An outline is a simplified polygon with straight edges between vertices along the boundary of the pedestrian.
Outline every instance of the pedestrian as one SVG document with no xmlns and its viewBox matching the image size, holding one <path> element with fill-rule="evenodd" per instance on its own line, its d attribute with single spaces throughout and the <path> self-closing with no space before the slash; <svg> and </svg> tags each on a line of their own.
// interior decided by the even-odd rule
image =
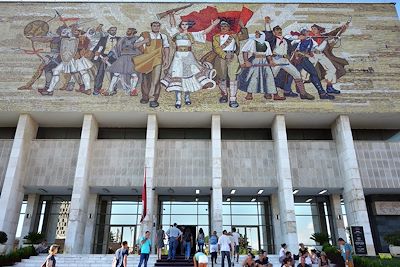
<svg viewBox="0 0 400 267">
<path fill-rule="evenodd" d="M 282 263 L 283 263 L 283 261 L 286 257 L 286 251 L 287 247 L 286 243 L 282 243 L 284 244 L 281 244 L 281 248 L 279 254 L 279 262 Z"/>
<path fill-rule="evenodd" d="M 204 252 L 204 247 L 205 239 L 204 232 L 202 228 L 200 228 L 199 231 L 197 238 L 198 250 L 199 251 Z"/>
<path fill-rule="evenodd" d="M 214 263 L 217 264 L 218 250 L 218 238 L 217 233 L 218 232 L 214 231 L 213 232 L 209 239 L 209 245 L 211 256 L 212 266 Z"/>
<path fill-rule="evenodd" d="M 208 263 L 208 257 L 203 252 L 199 251 L 194 255 L 193 259 L 194 267 L 206 267 Z"/>
<path fill-rule="evenodd" d="M 266 252 L 264 250 L 260 250 L 259 253 L 259 257 L 255 262 L 255 266 L 258 267 L 266 267 L 268 263 L 269 263 L 268 258 L 266 255 Z"/>
<path fill-rule="evenodd" d="M 128 245 L 127 241 L 123 241 L 122 243 L 121 241 L 121 246 L 115 253 L 114 261 L 113 263 L 113 267 L 127 267 L 127 263 L 128 249 L 129 248 Z M 114 263 L 115 261 L 115 265 Z"/>
<path fill-rule="evenodd" d="M 300 257 L 300 263 L 296 266 L 299 267 L 312 267 L 312 266 L 311 264 L 307 264 L 306 261 L 306 257 L 302 257 L 304 256 Z"/>
<path fill-rule="evenodd" d="M 254 267 L 255 265 L 254 257 L 255 259 L 255 257 L 250 251 L 247 255 L 247 256 L 243 262 L 242 263 L 242 267 Z"/>
<path fill-rule="evenodd" d="M 338 244 L 340 245 L 341 254 L 343 259 L 345 262 L 346 267 L 354 267 L 353 259 L 352 258 L 352 247 L 349 243 L 345 242 L 343 238 L 339 238 L 338 240 Z"/>
<path fill-rule="evenodd" d="M 59 245 L 54 244 L 52 245 L 51 245 L 49 250 L 49 254 L 46 259 L 44 265 L 43 263 L 42 267 L 55 267 L 56 265 L 56 261 L 55 256 L 58 252 Z"/>
<path fill-rule="evenodd" d="M 239 260 L 239 241 L 240 235 L 237 231 L 236 233 L 236 229 L 234 226 L 232 229 L 232 235 L 234 243 L 234 250 L 233 261 L 235 258 L 235 254 L 237 258 L 236 257 L 236 262 L 240 261 Z"/>
<path fill-rule="evenodd" d="M 176 250 L 178 244 L 178 240 L 182 234 L 181 230 L 178 229 L 176 224 L 175 222 L 171 228 L 167 230 L 166 235 L 168 236 L 169 244 L 168 257 L 167 259 L 168 261 L 175 260 Z"/>
<path fill-rule="evenodd" d="M 138 267 L 142 267 L 141 266 L 144 261 L 144 267 L 147 267 L 147 263 L 149 258 L 149 256 L 151 249 L 151 244 L 150 231 L 146 231 L 144 236 L 140 238 L 139 242 L 141 245 L 140 252 L 140 260 L 138 266 Z"/>
<path fill-rule="evenodd" d="M 189 227 L 187 227 L 183 236 L 183 245 L 185 253 L 185 260 L 189 260 L 191 248 L 193 241 L 192 233 L 191 232 Z"/>
<path fill-rule="evenodd" d="M 232 244 L 230 239 L 228 235 L 226 229 L 225 231 L 224 229 L 223 234 L 218 240 L 218 247 L 221 254 L 221 267 L 224 267 L 225 259 L 226 256 L 228 261 L 228 266 L 231 267 L 232 262 L 231 264 L 230 252 L 232 248 L 233 244 Z"/>
<path fill-rule="evenodd" d="M 157 256 L 158 260 L 161 260 L 162 252 L 162 248 L 164 247 L 165 231 L 163 230 L 161 225 L 160 224 L 159 228 L 156 233 L 157 247 Z"/>
</svg>

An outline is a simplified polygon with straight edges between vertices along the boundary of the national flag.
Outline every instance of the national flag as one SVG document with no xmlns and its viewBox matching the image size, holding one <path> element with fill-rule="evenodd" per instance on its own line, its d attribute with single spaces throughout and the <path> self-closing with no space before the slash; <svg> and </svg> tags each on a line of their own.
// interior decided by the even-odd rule
<svg viewBox="0 0 400 267">
<path fill-rule="evenodd" d="M 147 200 L 146 183 L 146 166 L 144 169 L 144 178 L 142 192 L 142 213 L 140 221 L 141 224 L 145 218 L 147 214 Z"/>
<path fill-rule="evenodd" d="M 210 26 L 212 20 L 219 18 L 221 20 L 225 20 L 229 22 L 231 26 L 231 30 L 237 34 L 240 30 L 239 21 L 242 21 L 243 25 L 245 26 L 252 16 L 254 12 L 244 6 L 243 6 L 241 11 L 232 11 L 218 12 L 217 7 L 207 6 L 207 7 L 199 11 L 192 12 L 187 15 L 181 17 L 181 21 L 192 21 L 196 23 L 194 25 L 189 31 L 195 32 L 203 30 Z M 211 32 L 207 34 L 207 41 L 212 41 L 212 37 L 219 32 L 219 27 L 215 27 Z"/>
</svg>

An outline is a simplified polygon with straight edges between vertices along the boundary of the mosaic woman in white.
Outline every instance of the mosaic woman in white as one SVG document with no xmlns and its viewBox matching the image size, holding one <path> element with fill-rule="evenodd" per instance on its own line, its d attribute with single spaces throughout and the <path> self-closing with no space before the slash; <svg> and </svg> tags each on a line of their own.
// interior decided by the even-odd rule
<svg viewBox="0 0 400 267">
<path fill-rule="evenodd" d="M 188 30 L 194 25 L 193 22 L 187 21 L 181 21 L 177 28 L 174 14 L 170 13 L 170 22 L 171 28 L 169 32 L 176 45 L 176 49 L 171 64 L 165 77 L 161 80 L 161 84 L 163 84 L 169 92 L 174 91 L 176 96 L 175 107 L 179 109 L 182 104 L 182 91 L 184 94 L 184 100 L 186 105 L 191 105 L 190 93 L 205 88 L 211 89 L 215 87 L 215 83 L 212 79 L 215 75 L 215 71 L 210 63 L 204 63 L 204 65 L 196 59 L 192 51 L 192 45 L 196 42 L 200 42 L 205 43 L 206 39 L 206 34 L 210 32 L 219 23 L 219 19 L 212 21 L 209 27 L 199 32 L 189 32 Z"/>
</svg>

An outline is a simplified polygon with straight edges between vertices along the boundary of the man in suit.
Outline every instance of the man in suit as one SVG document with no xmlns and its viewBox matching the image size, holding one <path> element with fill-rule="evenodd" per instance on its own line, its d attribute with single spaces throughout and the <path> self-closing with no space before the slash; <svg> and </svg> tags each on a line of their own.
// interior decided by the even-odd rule
<svg viewBox="0 0 400 267">
<path fill-rule="evenodd" d="M 108 35 L 101 37 L 98 43 L 94 49 L 95 53 L 95 57 L 94 60 L 99 60 L 98 70 L 95 78 L 95 82 L 93 95 L 98 95 L 102 88 L 105 72 L 106 68 L 114 62 L 115 62 L 117 58 L 115 54 L 114 54 L 112 50 L 117 43 L 120 38 L 116 36 L 117 31 L 117 27 L 112 26 L 107 30 Z M 112 72 L 111 75 L 112 77 Z"/>
<path fill-rule="evenodd" d="M 296 87 L 296 91 L 300 94 L 301 99 L 313 100 L 316 98 L 305 91 L 304 84 L 300 73 L 295 66 L 291 63 L 289 59 L 294 49 L 291 44 L 291 41 L 283 37 L 282 32 L 282 28 L 279 26 L 275 26 L 272 30 L 270 25 L 271 21 L 270 17 L 265 17 L 266 30 L 264 31 L 265 35 L 265 39 L 269 42 L 273 54 L 272 57 L 274 64 L 280 64 L 271 68 L 275 77 L 276 77 L 281 69 L 285 71 L 294 78 L 295 83 Z M 282 88 L 284 88 L 280 85 L 285 83 L 284 81 L 280 81 L 280 79 L 276 79 L 277 86 Z M 294 97 L 298 95 L 292 92 L 288 93 L 286 91 L 285 96 Z"/>
</svg>

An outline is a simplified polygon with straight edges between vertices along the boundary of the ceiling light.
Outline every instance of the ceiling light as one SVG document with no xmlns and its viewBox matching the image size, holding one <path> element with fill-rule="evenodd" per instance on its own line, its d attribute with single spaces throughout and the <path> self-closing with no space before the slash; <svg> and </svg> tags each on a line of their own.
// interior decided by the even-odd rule
<svg viewBox="0 0 400 267">
<path fill-rule="evenodd" d="M 197 203 L 199 199 L 197 198 L 195 200 Z"/>
<path fill-rule="evenodd" d="M 196 194 L 200 194 L 200 190 L 198 189 L 196 189 Z"/>
<path fill-rule="evenodd" d="M 48 191 L 42 188 L 39 188 L 38 190 L 43 193 L 48 193 Z"/>
<path fill-rule="evenodd" d="M 329 190 L 326 189 L 321 190 L 318 194 L 320 195 L 325 193 Z"/>
<path fill-rule="evenodd" d="M 235 194 L 236 192 L 235 188 L 234 190 L 233 188 L 230 192 L 230 194 Z"/>
<path fill-rule="evenodd" d="M 259 195 L 263 193 L 265 191 L 262 189 L 260 189 L 257 194 Z"/>
<path fill-rule="evenodd" d="M 312 201 L 312 198 L 310 198 L 305 201 L 306 202 L 308 203 Z"/>
<path fill-rule="evenodd" d="M 227 198 L 226 201 L 229 201 L 227 202 L 231 201 L 231 198 Z"/>
<path fill-rule="evenodd" d="M 106 189 L 108 188 L 104 188 L 101 190 L 105 193 L 110 193 L 110 190 Z"/>
<path fill-rule="evenodd" d="M 174 191 L 171 187 L 170 188 L 169 187 L 167 191 L 169 192 L 167 193 L 173 194 L 174 192 Z"/>
<path fill-rule="evenodd" d="M 299 191 L 299 189 L 294 189 L 293 191 L 293 195 L 297 194 Z"/>
<path fill-rule="evenodd" d="M 255 202 L 256 200 L 256 198 L 252 198 L 251 201 L 251 202 Z"/>
</svg>

